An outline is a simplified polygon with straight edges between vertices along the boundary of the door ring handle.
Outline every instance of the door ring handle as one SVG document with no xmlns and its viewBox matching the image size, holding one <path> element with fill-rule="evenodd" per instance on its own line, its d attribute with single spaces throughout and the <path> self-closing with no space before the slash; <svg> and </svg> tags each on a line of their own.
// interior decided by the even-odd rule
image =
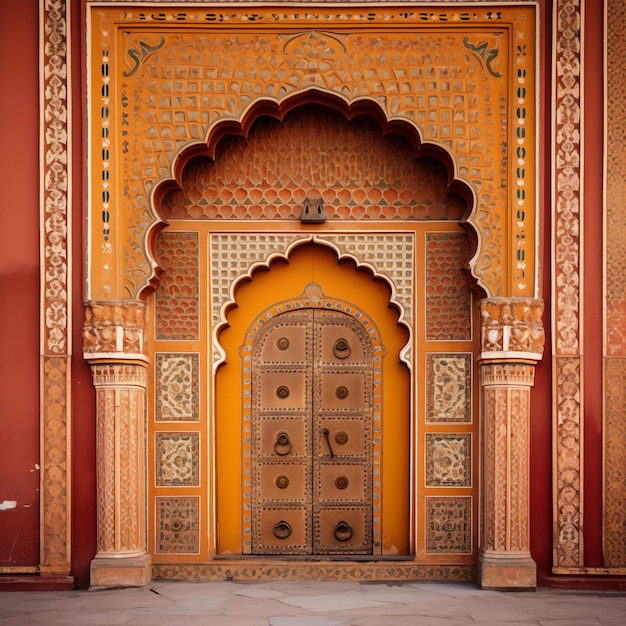
<svg viewBox="0 0 626 626">
<path fill-rule="evenodd" d="M 351 539 L 353 535 L 353 529 L 348 523 L 344 521 L 339 521 L 334 530 L 334 535 L 337 540 L 343 542 L 347 541 Z"/>
<path fill-rule="evenodd" d="M 292 530 L 290 524 L 283 520 L 282 520 L 274 525 L 273 530 L 273 534 L 279 539 L 285 539 L 289 537 Z"/>
<path fill-rule="evenodd" d="M 284 456 L 289 454 L 292 450 L 292 445 L 286 432 L 282 431 L 278 433 L 274 446 L 274 450 L 277 455 Z"/>
</svg>

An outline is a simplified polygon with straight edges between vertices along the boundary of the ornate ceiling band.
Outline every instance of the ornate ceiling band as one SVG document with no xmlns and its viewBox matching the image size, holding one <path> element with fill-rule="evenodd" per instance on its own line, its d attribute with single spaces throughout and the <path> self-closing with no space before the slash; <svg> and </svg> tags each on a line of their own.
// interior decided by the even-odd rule
<svg viewBox="0 0 626 626">
<path fill-rule="evenodd" d="M 415 257 L 415 242 L 413 234 L 367 233 L 317 234 L 319 235 L 247 233 L 210 234 L 211 259 L 230 259 L 230 263 L 220 262 L 218 267 L 211 267 L 211 295 L 214 327 L 216 331 L 214 337 L 214 367 L 225 357 L 218 340 L 219 332 L 227 323 L 226 315 L 236 301 L 235 290 L 243 279 L 252 277 L 253 272 L 260 267 L 269 267 L 272 261 L 278 258 L 287 259 L 294 248 L 309 241 L 332 247 L 340 259 L 348 258 L 355 262 L 358 268 L 366 268 L 376 277 L 382 277 L 392 289 L 391 302 L 397 306 L 400 312 L 400 320 L 405 322 L 410 328 L 414 328 L 412 297 Z M 411 358 L 409 345 L 402 354 L 403 360 L 410 364 Z"/>
<path fill-rule="evenodd" d="M 41 31 L 40 66 L 41 149 L 40 172 L 41 213 L 40 218 L 41 258 L 41 370 L 42 390 L 41 399 L 41 527 L 40 572 L 50 574 L 69 574 L 71 565 L 70 540 L 71 519 L 70 498 L 71 470 L 69 465 L 71 424 L 69 394 L 71 375 L 70 361 L 71 349 L 69 274 L 70 262 L 68 244 L 71 219 L 68 196 L 70 185 L 70 130 L 68 107 L 69 80 L 68 71 L 68 8 L 64 0 L 47 0 L 39 3 Z"/>
<path fill-rule="evenodd" d="M 555 41 L 553 53 L 554 76 L 553 173 L 553 294 L 552 334 L 555 359 L 553 431 L 556 453 L 554 461 L 554 567 L 556 572 L 561 568 L 581 567 L 584 563 L 582 529 L 583 506 L 582 489 L 582 442 L 583 420 L 580 391 L 583 378 L 580 339 L 580 295 L 581 273 L 580 225 L 582 221 L 581 188 L 581 109 L 580 104 L 581 82 L 581 30 L 582 0 L 557 0 L 554 5 Z"/>
<path fill-rule="evenodd" d="M 471 263 L 475 275 L 491 296 L 534 296 L 535 287 L 535 110 L 536 7 L 531 4 L 493 10 L 492 6 L 448 6 L 427 16 L 401 6 L 370 5 L 365 13 L 327 4 L 324 8 L 258 7 L 251 18 L 250 7 L 211 8 L 162 6 L 155 12 L 142 5 L 91 6 L 89 51 L 90 133 L 90 229 L 92 246 L 89 299 L 135 299 L 155 281 L 156 263 L 144 246 L 149 231 L 161 223 L 153 204 L 153 192 L 165 181 L 174 182 L 177 156 L 193 149 L 211 155 L 221 135 L 212 134 L 227 120 L 235 134 L 245 134 L 250 111 L 266 103 L 279 108 L 289 101 L 304 103 L 321 93 L 357 108 L 364 102 L 374 102 L 394 128 L 410 129 L 425 155 L 434 148 L 451 156 L 450 181 L 466 181 L 476 194 L 474 210 L 468 219 L 478 235 L 478 253 Z"/>
</svg>

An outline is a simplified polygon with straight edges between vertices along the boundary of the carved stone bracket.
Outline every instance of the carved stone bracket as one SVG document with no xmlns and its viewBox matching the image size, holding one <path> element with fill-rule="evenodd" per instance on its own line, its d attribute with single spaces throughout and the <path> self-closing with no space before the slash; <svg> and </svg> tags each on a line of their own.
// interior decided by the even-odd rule
<svg viewBox="0 0 626 626">
<path fill-rule="evenodd" d="M 131 359 L 148 361 L 145 349 L 145 304 L 141 302 L 120 302 L 90 301 L 85 308 L 85 321 L 83 329 L 83 345 L 85 359 L 92 361 L 104 359 L 108 360 L 121 358 L 125 360 Z"/>
</svg>

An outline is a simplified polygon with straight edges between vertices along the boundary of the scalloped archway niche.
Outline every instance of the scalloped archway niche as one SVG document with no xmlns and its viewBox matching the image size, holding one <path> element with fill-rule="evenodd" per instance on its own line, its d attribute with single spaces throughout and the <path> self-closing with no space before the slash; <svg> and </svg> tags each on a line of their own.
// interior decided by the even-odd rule
<svg viewBox="0 0 626 626">
<path fill-rule="evenodd" d="M 450 151 L 440 144 L 423 142 L 416 127 L 405 120 L 389 120 L 377 102 L 365 98 L 349 104 L 346 100 L 312 88 L 278 103 L 263 99 L 250 108 L 239 122 L 223 120 L 214 127 L 206 143 L 185 148 L 174 161 L 175 178 L 159 183 L 152 195 L 154 209 L 161 219 L 149 232 L 149 250 L 157 250 L 156 238 L 165 224 L 190 222 L 220 225 L 209 230 L 211 260 L 219 269 L 210 268 L 214 366 L 218 366 L 225 356 L 218 337 L 236 300 L 237 285 L 250 280 L 253 272 L 279 258 L 288 259 L 291 249 L 306 242 L 321 243 L 335 250 L 339 259 L 348 258 L 391 287 L 391 304 L 400 311 L 400 321 L 414 331 L 415 266 L 417 251 L 413 225 L 419 222 L 439 223 L 464 234 L 455 270 L 470 273 L 477 253 L 478 232 L 470 220 L 475 207 L 475 196 L 470 185 L 458 176 L 458 169 Z M 322 203 L 324 222 L 311 222 L 301 219 L 305 202 Z M 158 252 L 152 254 L 155 277 L 148 282 L 154 286 L 163 269 Z M 411 368 L 411 347 L 408 343 L 400 358 Z"/>
<path fill-rule="evenodd" d="M 528 533 L 528 401 L 533 373 L 543 347 L 542 303 L 535 299 L 534 62 L 535 7 L 527 4 L 502 9 L 447 7 L 445 24 L 422 25 L 419 15 L 390 7 L 368 7 L 367 19 L 334 6 L 310 15 L 285 6 L 279 13 L 262 8 L 251 23 L 244 6 L 213 14 L 191 6 L 173 15 L 111 5 L 90 13 L 90 239 L 84 355 L 92 363 L 97 391 L 99 448 L 98 553 L 92 564 L 93 587 L 144 583 L 149 578 L 274 577 L 273 557 L 254 552 L 261 508 L 277 508 L 277 502 L 251 499 L 250 455 L 257 435 L 244 424 L 255 397 L 245 351 L 267 316 L 278 317 L 289 307 L 330 308 L 371 321 L 381 362 L 371 450 L 379 458 L 372 474 L 371 561 L 291 560 L 285 578 L 476 579 L 488 587 L 531 587 L 535 585 Z M 275 30 L 252 22 L 282 23 Z M 147 455 L 142 454 L 147 413 Z"/>
<path fill-rule="evenodd" d="M 382 559 L 399 556 L 419 558 L 420 566 L 429 567 L 446 555 L 468 573 L 477 560 L 477 458 L 471 443 L 477 440 L 476 398 L 473 389 L 474 313 L 467 269 L 476 237 L 462 225 L 475 200 L 469 185 L 455 176 L 456 167 L 450 153 L 435 145 L 424 145 L 412 124 L 388 121 L 378 104 L 364 99 L 352 105 L 313 88 L 281 103 L 261 101 L 239 122 L 217 124 L 207 144 L 189 147 L 176 159 L 176 180 L 163 182 L 154 192 L 155 208 L 168 225 L 154 239 L 155 258 L 162 273 L 149 311 L 154 315 L 155 382 L 183 359 L 191 358 L 210 380 L 204 395 L 199 393 L 200 441 L 211 442 L 213 491 L 207 488 L 198 501 L 215 513 L 214 537 L 208 528 L 197 533 L 196 552 L 221 556 L 250 553 L 257 511 L 250 510 L 250 440 L 249 407 L 251 357 L 242 345 L 269 319 L 293 309 L 328 309 L 353 312 L 380 336 L 382 391 L 373 453 L 377 460 L 374 484 L 373 553 Z M 154 519 L 153 560 L 170 562 L 177 547 L 163 515 L 180 516 L 179 485 L 160 484 L 151 493 Z M 428 387 L 435 376 L 448 376 L 451 366 L 458 388 L 447 418 L 439 416 Z M 151 441 L 173 437 L 171 420 L 161 418 L 165 395 L 155 384 Z M 413 479 L 411 467 L 428 457 L 440 470 L 447 462 L 457 466 L 455 477 L 438 477 L 421 470 Z M 307 199 L 322 209 L 324 221 L 309 222 L 301 217 Z M 151 475 L 163 476 L 172 470 L 160 465 L 157 443 Z M 435 530 L 449 522 L 456 528 L 452 541 Z M 201 319 L 210 312 L 206 326 Z M 457 425 L 450 437 L 450 423 Z"/>
</svg>

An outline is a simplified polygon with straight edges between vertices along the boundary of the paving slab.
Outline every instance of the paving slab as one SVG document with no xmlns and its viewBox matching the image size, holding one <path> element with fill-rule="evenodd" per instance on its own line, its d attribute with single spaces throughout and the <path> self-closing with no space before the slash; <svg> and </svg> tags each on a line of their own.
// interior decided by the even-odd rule
<svg viewBox="0 0 626 626">
<path fill-rule="evenodd" d="M 579 592 L 541 589 L 535 592 L 502 592 L 482 590 L 471 584 L 457 583 L 380 583 L 347 581 L 331 582 L 300 581 L 244 582 L 227 581 L 202 583 L 154 581 L 145 588 L 89 591 L 0 592 L 0 626 L 297 626 L 491 626 L 626 626 L 626 593 Z"/>
</svg>

